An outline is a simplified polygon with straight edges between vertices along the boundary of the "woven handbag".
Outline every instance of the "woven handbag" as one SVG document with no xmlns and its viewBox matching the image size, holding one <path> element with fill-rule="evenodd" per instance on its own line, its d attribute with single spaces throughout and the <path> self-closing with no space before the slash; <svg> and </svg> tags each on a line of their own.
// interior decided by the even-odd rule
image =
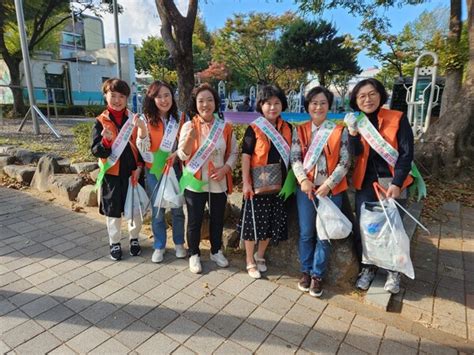
<svg viewBox="0 0 474 355">
<path fill-rule="evenodd" d="M 280 163 L 276 163 L 257 167 L 251 169 L 251 173 L 252 177 L 254 193 L 257 194 L 270 194 L 277 193 L 281 190 L 282 186 L 282 173 Z"/>
</svg>

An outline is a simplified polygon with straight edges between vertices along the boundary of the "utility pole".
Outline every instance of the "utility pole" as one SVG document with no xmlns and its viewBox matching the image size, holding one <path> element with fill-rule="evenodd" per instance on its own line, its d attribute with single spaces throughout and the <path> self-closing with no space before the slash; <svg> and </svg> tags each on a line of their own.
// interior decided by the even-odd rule
<svg viewBox="0 0 474 355">
<path fill-rule="evenodd" d="M 38 122 L 36 112 L 34 108 L 36 105 L 32 81 L 31 70 L 28 45 L 26 33 L 25 28 L 23 7 L 22 0 L 15 0 L 15 4 L 18 26 L 19 33 L 20 37 L 24 68 L 27 85 L 30 107 L 29 111 L 30 111 L 32 118 L 34 132 L 36 135 L 40 135 L 40 131 Z"/>
<path fill-rule="evenodd" d="M 121 57 L 120 50 L 120 39 L 119 32 L 118 13 L 118 9 L 117 0 L 113 0 L 114 23 L 115 31 L 116 42 L 117 58 L 117 78 L 122 79 Z"/>
</svg>

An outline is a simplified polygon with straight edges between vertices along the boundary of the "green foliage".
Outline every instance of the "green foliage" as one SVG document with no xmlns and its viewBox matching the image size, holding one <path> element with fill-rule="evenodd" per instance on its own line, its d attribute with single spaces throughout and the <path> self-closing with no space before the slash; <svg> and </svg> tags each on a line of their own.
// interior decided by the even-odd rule
<svg viewBox="0 0 474 355">
<path fill-rule="evenodd" d="M 235 14 L 233 19 L 228 19 L 224 27 L 216 34 L 214 46 L 212 50 L 213 60 L 226 66 L 230 73 L 227 81 L 230 86 L 243 91 L 252 85 L 279 82 L 283 83 L 283 89 L 290 89 L 288 83 L 295 80 L 287 80 L 288 69 L 277 68 L 273 63 L 275 50 L 278 40 L 278 34 L 286 28 L 295 18 L 294 14 L 286 13 L 280 16 L 276 16 L 266 13 L 251 13 L 249 14 Z M 306 77 L 305 73 L 294 71 L 291 75 L 298 75 L 298 82 L 304 81 Z"/>
<path fill-rule="evenodd" d="M 91 143 L 92 130 L 95 122 L 86 122 L 84 123 L 80 123 L 76 125 L 72 128 L 74 136 L 74 141 L 76 145 L 76 153 L 74 157 L 74 161 L 94 161 L 95 159 L 91 153 L 90 149 Z"/>
<path fill-rule="evenodd" d="M 177 82 L 177 73 L 171 74 L 176 71 L 176 66 L 162 38 L 157 36 L 148 36 L 147 39 L 142 40 L 141 46 L 135 50 L 135 63 L 137 71 L 152 75 L 155 79 L 164 80 L 175 83 Z M 211 60 L 211 55 L 212 37 L 201 18 L 197 17 L 192 38 L 193 52 L 193 67 L 195 72 L 201 71 L 207 67 Z"/>
<path fill-rule="evenodd" d="M 160 68 L 164 68 L 169 70 L 173 70 L 174 66 L 170 58 L 170 55 L 168 51 L 162 38 L 159 38 L 155 36 L 148 36 L 147 39 L 143 39 L 140 47 L 136 49 L 135 54 L 135 60 L 136 70 L 147 74 L 150 73 L 153 66 Z"/>
<path fill-rule="evenodd" d="M 396 67 L 389 61 L 384 62 L 382 70 L 376 77 L 389 87 L 393 86 L 394 77 L 401 75 L 406 76 L 412 76 L 414 72 L 416 58 L 424 51 L 431 51 L 437 54 L 439 59 L 438 71 L 438 75 L 445 75 L 447 70 L 452 70 L 461 69 L 467 63 L 468 57 L 468 43 L 467 24 L 464 24 L 461 36 L 461 39 L 459 43 L 448 40 L 448 33 L 449 11 L 447 7 L 436 8 L 432 11 L 425 11 L 416 19 L 405 26 L 400 34 L 391 36 L 399 39 L 400 46 L 398 47 L 399 63 Z M 431 58 L 427 57 L 421 61 L 421 66 L 429 66 L 433 64 Z"/>
<path fill-rule="evenodd" d="M 357 64 L 356 56 L 358 52 L 354 47 L 345 45 L 346 41 L 345 36 L 337 36 L 337 30 L 333 25 L 325 21 L 316 21 L 312 22 L 301 19 L 297 19 L 286 29 L 277 45 L 274 55 L 274 61 L 278 67 L 311 72 L 315 72 L 318 76 L 319 82 L 324 86 L 328 84 L 329 79 L 333 76 L 341 74 L 354 75 L 360 72 L 360 68 Z"/>
<path fill-rule="evenodd" d="M 57 105 L 57 111 L 59 116 L 68 116 L 97 117 L 104 109 L 104 105 L 88 105 L 84 106 L 74 105 Z M 14 118 L 13 115 L 14 110 L 12 104 L 7 104 L 3 105 L 0 105 L 4 117 L 9 118 Z M 37 105 L 43 114 L 47 115 L 47 106 L 43 104 Z M 54 108 L 50 105 L 50 115 L 54 115 Z"/>
</svg>

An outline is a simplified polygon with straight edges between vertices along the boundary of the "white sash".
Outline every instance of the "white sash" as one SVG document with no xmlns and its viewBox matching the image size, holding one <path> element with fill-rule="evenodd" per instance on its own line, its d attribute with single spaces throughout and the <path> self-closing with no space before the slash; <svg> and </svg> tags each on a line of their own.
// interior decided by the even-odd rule
<svg viewBox="0 0 474 355">
<path fill-rule="evenodd" d="M 267 119 L 263 117 L 259 117 L 253 122 L 258 128 L 264 132 L 274 145 L 278 151 L 285 164 L 287 169 L 288 169 L 290 157 L 290 147 L 284 138 L 276 129 Z"/>
<path fill-rule="evenodd" d="M 214 118 L 214 123 L 210 131 L 208 136 L 205 141 L 204 141 L 186 166 L 186 168 L 190 173 L 194 174 L 199 171 L 204 164 L 209 158 L 211 154 L 215 149 L 218 140 L 219 140 L 223 133 L 225 125 L 224 121 L 218 118 Z"/>
<path fill-rule="evenodd" d="M 112 151 L 107 160 L 107 165 L 110 167 L 114 165 L 119 159 L 122 153 L 129 141 L 132 134 L 134 128 L 133 121 L 133 113 L 127 109 L 128 113 L 128 119 L 122 127 L 119 133 L 114 141 L 112 145 Z"/>
<path fill-rule="evenodd" d="M 336 127 L 336 124 L 330 121 L 325 120 L 321 126 L 312 140 L 311 144 L 306 154 L 303 162 L 303 166 L 306 173 L 310 172 L 316 164 L 330 136 Z"/>
<path fill-rule="evenodd" d="M 179 122 L 175 120 L 171 115 L 168 122 L 165 126 L 164 134 L 159 149 L 165 152 L 171 152 L 177 136 L 179 129 Z M 153 163 L 153 152 L 149 151 L 144 151 L 140 150 L 141 155 L 145 162 L 149 163 Z M 142 120 L 147 124 L 145 116 L 141 114 L 140 119 Z M 149 131 L 146 133 L 150 135 Z M 151 141 L 151 135 L 150 137 L 150 143 Z"/>
<path fill-rule="evenodd" d="M 386 141 L 384 139 L 378 131 L 373 125 L 364 113 L 360 113 L 357 118 L 357 127 L 360 133 L 368 143 L 390 166 L 394 167 L 398 159 L 398 151 L 394 148 Z"/>
</svg>

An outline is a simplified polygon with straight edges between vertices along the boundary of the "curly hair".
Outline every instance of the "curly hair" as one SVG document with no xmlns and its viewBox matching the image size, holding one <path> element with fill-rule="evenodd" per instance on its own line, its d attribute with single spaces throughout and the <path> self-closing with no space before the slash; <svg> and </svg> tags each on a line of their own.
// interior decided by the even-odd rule
<svg viewBox="0 0 474 355">
<path fill-rule="evenodd" d="M 197 98 L 198 94 L 204 91 L 210 91 L 214 99 L 215 108 L 214 109 L 214 113 L 218 113 L 220 105 L 220 100 L 219 96 L 217 92 L 211 85 L 207 83 L 203 83 L 193 89 L 191 97 L 192 101 L 191 106 L 191 110 L 192 116 L 196 115 L 198 114 L 197 105 Z"/>
<path fill-rule="evenodd" d="M 276 97 L 281 101 L 282 105 L 282 112 L 286 110 L 288 107 L 287 99 L 285 94 L 282 89 L 275 85 L 265 85 L 259 90 L 256 106 L 256 111 L 263 114 L 262 109 L 263 104 L 271 98 Z"/>
</svg>

